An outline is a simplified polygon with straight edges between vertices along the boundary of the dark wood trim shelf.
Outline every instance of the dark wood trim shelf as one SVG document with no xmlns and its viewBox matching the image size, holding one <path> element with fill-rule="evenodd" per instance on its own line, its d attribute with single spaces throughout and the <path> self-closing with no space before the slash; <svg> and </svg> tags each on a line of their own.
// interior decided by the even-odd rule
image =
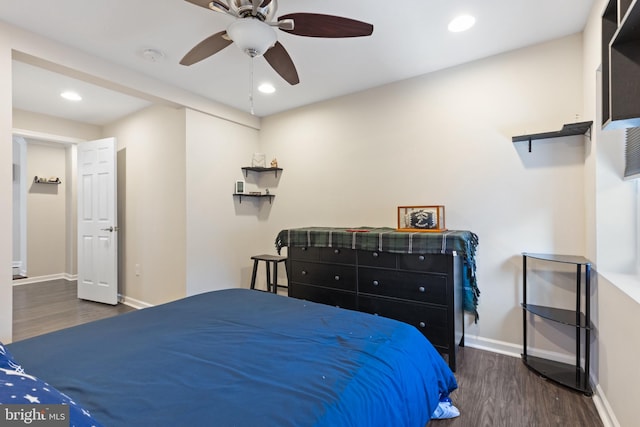
<svg viewBox="0 0 640 427">
<path fill-rule="evenodd" d="M 248 173 L 249 171 L 261 173 L 264 172 L 272 172 L 272 170 L 275 174 L 276 179 L 277 177 L 279 172 L 283 170 L 282 168 L 274 167 L 244 167 L 240 168 L 244 171 L 246 177 L 248 177 Z"/>
<path fill-rule="evenodd" d="M 529 152 L 531 152 L 531 144 L 533 140 L 537 140 L 555 138 L 579 135 L 585 135 L 588 131 L 590 132 L 593 121 L 587 121 L 575 123 L 564 124 L 561 130 L 532 134 L 513 136 L 512 140 L 513 143 L 526 141 L 529 142 Z"/>
<path fill-rule="evenodd" d="M 603 108 L 602 127 L 609 129 L 636 127 L 640 126 L 640 0 L 610 0 L 603 13 L 601 22 L 602 26 L 602 98 Z"/>
<path fill-rule="evenodd" d="M 272 194 L 261 194 L 237 193 L 233 193 L 233 196 L 235 196 L 239 197 L 239 203 L 242 203 L 242 198 L 244 197 L 257 198 L 268 198 L 271 205 L 272 201 L 272 199 L 276 196 Z"/>
</svg>

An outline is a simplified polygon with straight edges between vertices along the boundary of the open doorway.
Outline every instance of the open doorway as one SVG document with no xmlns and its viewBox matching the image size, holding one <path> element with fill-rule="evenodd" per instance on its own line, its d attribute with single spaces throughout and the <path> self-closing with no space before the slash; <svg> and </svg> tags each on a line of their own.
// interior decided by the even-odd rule
<svg viewBox="0 0 640 427">
<path fill-rule="evenodd" d="M 22 283 L 60 279 L 73 280 L 76 268 L 75 229 L 75 146 L 67 141 L 57 140 L 53 137 L 13 134 L 13 173 L 13 266 L 14 284 L 17 279 Z"/>
</svg>

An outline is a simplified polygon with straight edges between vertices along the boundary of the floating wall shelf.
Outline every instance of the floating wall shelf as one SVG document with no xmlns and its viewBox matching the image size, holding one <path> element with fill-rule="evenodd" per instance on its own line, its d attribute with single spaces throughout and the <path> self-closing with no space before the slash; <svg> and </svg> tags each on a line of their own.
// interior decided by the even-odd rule
<svg viewBox="0 0 640 427">
<path fill-rule="evenodd" d="M 55 177 L 57 178 L 49 178 L 49 179 L 41 177 L 35 176 L 34 179 L 34 183 L 41 184 L 47 184 L 58 185 L 62 183 L 60 179 L 61 178 Z"/>
<path fill-rule="evenodd" d="M 246 177 L 247 177 L 249 171 L 262 173 L 263 172 L 269 172 L 273 171 L 275 174 L 276 179 L 278 175 L 278 172 L 283 170 L 282 168 L 272 167 L 266 168 L 268 167 L 243 167 L 241 168 L 244 172 Z"/>
<path fill-rule="evenodd" d="M 272 201 L 272 199 L 276 196 L 272 194 L 260 194 L 238 193 L 234 193 L 233 196 L 235 196 L 239 197 L 239 202 L 242 203 L 242 198 L 244 197 L 259 198 L 269 198 L 269 202 L 271 205 Z"/>
<path fill-rule="evenodd" d="M 585 122 L 581 122 L 568 124 L 564 124 L 562 129 L 559 131 L 555 131 L 533 134 L 514 136 L 511 138 L 513 143 L 525 141 L 529 141 L 529 152 L 531 152 L 532 141 L 537 140 L 554 138 L 578 135 L 583 135 L 590 131 L 593 121 L 587 121 Z"/>
</svg>

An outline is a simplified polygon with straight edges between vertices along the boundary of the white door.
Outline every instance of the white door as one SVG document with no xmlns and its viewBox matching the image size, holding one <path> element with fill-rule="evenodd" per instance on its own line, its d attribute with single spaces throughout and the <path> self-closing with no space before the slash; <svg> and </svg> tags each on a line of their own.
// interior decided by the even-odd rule
<svg viewBox="0 0 640 427">
<path fill-rule="evenodd" d="M 116 138 L 107 138 L 99 140 L 80 143 L 77 147 L 78 189 L 77 195 L 78 215 L 78 298 L 115 305 L 118 298 L 117 249 L 118 245 L 117 232 L 116 175 Z"/>
</svg>

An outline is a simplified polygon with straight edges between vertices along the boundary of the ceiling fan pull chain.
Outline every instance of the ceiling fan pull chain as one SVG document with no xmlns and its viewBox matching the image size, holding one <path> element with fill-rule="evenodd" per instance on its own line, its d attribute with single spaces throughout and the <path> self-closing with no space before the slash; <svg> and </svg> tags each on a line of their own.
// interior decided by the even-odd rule
<svg viewBox="0 0 640 427">
<path fill-rule="evenodd" d="M 250 57 L 251 64 L 250 79 L 250 90 L 249 94 L 250 106 L 250 111 L 252 115 L 256 115 L 254 113 L 254 100 L 253 96 L 254 86 L 254 57 Z"/>
</svg>

